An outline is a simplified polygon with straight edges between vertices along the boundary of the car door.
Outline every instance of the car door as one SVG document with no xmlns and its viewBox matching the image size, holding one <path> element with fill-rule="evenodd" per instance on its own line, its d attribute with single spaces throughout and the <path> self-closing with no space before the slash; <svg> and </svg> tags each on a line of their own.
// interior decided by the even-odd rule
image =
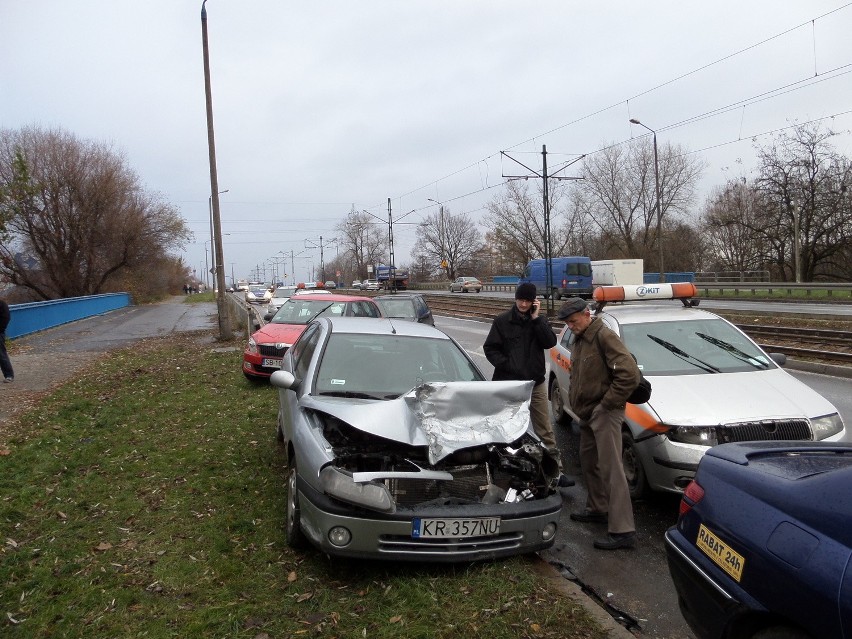
<svg viewBox="0 0 852 639">
<path fill-rule="evenodd" d="M 311 323 L 289 351 L 285 357 L 282 368 L 291 372 L 301 382 L 297 390 L 285 389 L 279 389 L 279 400 L 281 415 L 282 432 L 285 443 L 293 440 L 293 432 L 294 424 L 299 424 L 299 398 L 308 384 L 304 383 L 313 355 L 316 350 L 321 333 L 318 325 Z"/>
</svg>

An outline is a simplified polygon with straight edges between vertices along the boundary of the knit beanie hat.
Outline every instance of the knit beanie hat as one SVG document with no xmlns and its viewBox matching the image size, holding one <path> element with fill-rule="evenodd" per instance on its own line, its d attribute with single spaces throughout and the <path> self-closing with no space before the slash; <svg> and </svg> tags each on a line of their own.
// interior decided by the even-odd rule
<svg viewBox="0 0 852 639">
<path fill-rule="evenodd" d="M 522 283 L 517 286 L 515 294 L 515 299 L 520 299 L 530 301 L 535 301 L 537 293 L 536 286 L 531 283 Z"/>
</svg>

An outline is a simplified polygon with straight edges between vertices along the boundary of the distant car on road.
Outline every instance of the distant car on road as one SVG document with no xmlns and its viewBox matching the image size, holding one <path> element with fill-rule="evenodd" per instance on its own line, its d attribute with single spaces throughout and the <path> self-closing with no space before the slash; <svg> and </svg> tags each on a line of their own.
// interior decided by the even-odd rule
<svg viewBox="0 0 852 639">
<path fill-rule="evenodd" d="M 852 443 L 776 442 L 727 443 L 710 449 L 702 458 L 694 479 L 684 492 L 677 524 L 668 530 L 665 537 L 668 563 L 683 616 L 699 639 L 848 639 L 852 632 Z"/>
<path fill-rule="evenodd" d="M 384 317 L 393 318 L 399 318 L 428 324 L 434 327 L 434 319 L 431 310 L 422 295 L 417 293 L 398 293 L 389 295 L 380 295 L 373 298 L 380 307 Z"/>
<path fill-rule="evenodd" d="M 297 293 L 284 303 L 273 317 L 265 316 L 266 324 L 251 335 L 244 351 L 242 369 L 246 378 L 253 381 L 258 381 L 268 378 L 270 374 L 281 366 L 282 357 L 301 334 L 309 322 L 321 315 L 326 316 L 381 317 L 381 310 L 370 298 L 335 294 L 328 291 L 314 291 L 310 293 Z"/>
<path fill-rule="evenodd" d="M 254 304 L 261 304 L 267 301 L 271 298 L 271 292 L 265 287 L 251 286 L 245 292 L 245 299 L 247 303 Z"/>
<path fill-rule="evenodd" d="M 457 277 L 449 286 L 449 291 L 452 292 L 462 292 L 460 293 L 473 292 L 480 293 L 482 289 L 482 285 L 481 281 L 474 277 Z"/>
<path fill-rule="evenodd" d="M 267 313 L 275 314 L 280 308 L 290 297 L 294 295 L 297 289 L 294 287 L 281 286 L 276 288 L 272 295 L 268 301 L 267 309 Z"/>
<path fill-rule="evenodd" d="M 285 540 L 294 549 L 312 544 L 328 555 L 393 561 L 466 562 L 530 553 L 553 546 L 563 502 L 551 479 L 559 472 L 530 428 L 528 403 L 532 382 L 487 382 L 467 353 L 446 334 L 430 326 L 412 322 L 322 316 L 311 323 L 284 358 L 281 370 L 273 373 L 270 381 L 278 390 L 279 404 L 277 432 L 287 458 Z"/>
<path fill-rule="evenodd" d="M 362 290 L 379 290 L 380 286 L 378 281 L 374 279 L 368 279 L 363 281 L 361 286 Z"/>
<path fill-rule="evenodd" d="M 361 288 L 361 280 L 360 280 L 355 279 L 352 283 L 351 288 L 352 288 L 360 290 Z"/>
<path fill-rule="evenodd" d="M 329 280 L 324 283 L 324 287 L 329 290 L 338 288 L 336 282 Z"/>
<path fill-rule="evenodd" d="M 716 444 L 753 440 L 789 440 L 848 441 L 848 434 L 839 412 L 827 399 L 779 367 L 787 360 L 782 354 L 767 354 L 749 337 L 722 317 L 694 307 L 695 287 L 691 282 L 642 286 L 597 287 L 592 295 L 603 306 L 595 315 L 620 338 L 638 361 L 639 368 L 652 386 L 651 400 L 643 404 L 627 404 L 622 429 L 622 461 L 633 498 L 641 498 L 649 489 L 680 493 L 691 480 L 703 454 Z M 568 401 L 570 386 L 569 372 L 574 335 L 565 327 L 550 352 L 551 362 L 548 385 L 554 419 L 575 418 Z"/>
</svg>

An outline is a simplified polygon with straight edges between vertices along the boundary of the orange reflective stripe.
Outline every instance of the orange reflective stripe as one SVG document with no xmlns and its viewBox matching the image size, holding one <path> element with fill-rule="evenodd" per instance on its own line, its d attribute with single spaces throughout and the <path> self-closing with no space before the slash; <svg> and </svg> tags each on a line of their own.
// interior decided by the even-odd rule
<svg viewBox="0 0 852 639">
<path fill-rule="evenodd" d="M 661 433 L 665 432 L 669 429 L 655 419 L 649 412 L 632 403 L 626 403 L 625 416 L 645 430 Z"/>
<path fill-rule="evenodd" d="M 551 360 L 562 369 L 567 371 L 570 370 L 570 356 L 564 355 L 555 347 L 549 350 Z"/>
</svg>

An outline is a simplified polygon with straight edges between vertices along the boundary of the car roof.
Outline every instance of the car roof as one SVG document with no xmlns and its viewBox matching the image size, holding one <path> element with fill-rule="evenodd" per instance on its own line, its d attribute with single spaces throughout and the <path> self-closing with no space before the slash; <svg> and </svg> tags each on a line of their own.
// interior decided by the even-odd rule
<svg viewBox="0 0 852 639">
<path fill-rule="evenodd" d="M 354 333 L 376 335 L 392 335 L 408 337 L 424 337 L 448 340 L 450 339 L 445 333 L 427 324 L 407 321 L 397 321 L 387 318 L 378 318 L 332 317 L 325 316 L 317 318 L 316 322 L 329 323 L 332 333 Z"/>
<path fill-rule="evenodd" d="M 361 301 L 372 301 L 372 298 L 368 296 L 359 296 L 342 294 L 327 292 L 321 292 L 313 291 L 310 293 L 302 293 L 298 294 L 298 300 L 308 300 L 315 299 L 325 301 L 340 301 L 344 302 Z"/>
<path fill-rule="evenodd" d="M 409 299 L 423 296 L 419 293 L 401 292 L 401 293 L 379 295 L 372 298 L 372 299 L 379 300 L 406 299 Z"/>
</svg>

